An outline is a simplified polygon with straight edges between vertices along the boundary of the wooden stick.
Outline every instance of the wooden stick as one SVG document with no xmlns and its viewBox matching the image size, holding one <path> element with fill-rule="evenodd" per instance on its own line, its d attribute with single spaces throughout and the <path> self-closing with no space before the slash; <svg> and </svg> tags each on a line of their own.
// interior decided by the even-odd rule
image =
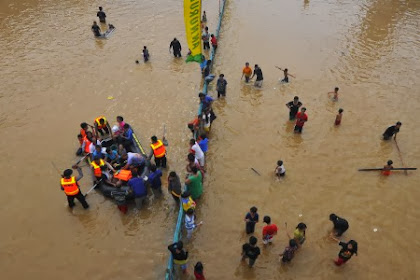
<svg viewBox="0 0 420 280">
<path fill-rule="evenodd" d="M 403 166 L 404 168 L 405 166 L 405 164 L 404 164 L 400 149 L 399 148 L 398 144 L 395 137 L 394 136 L 394 140 L 396 144 L 397 150 L 398 148 L 398 153 Z M 408 173 L 406 170 L 404 171 L 407 176 L 408 174 Z"/>
<path fill-rule="evenodd" d="M 252 170 L 257 174 L 260 176 L 261 176 L 261 174 L 253 168 L 251 166 L 251 170 Z"/>
</svg>

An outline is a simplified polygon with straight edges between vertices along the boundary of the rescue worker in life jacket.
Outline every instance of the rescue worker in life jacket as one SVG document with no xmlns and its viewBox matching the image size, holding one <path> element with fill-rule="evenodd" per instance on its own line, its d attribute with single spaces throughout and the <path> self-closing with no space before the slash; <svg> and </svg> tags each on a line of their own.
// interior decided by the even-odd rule
<svg viewBox="0 0 420 280">
<path fill-rule="evenodd" d="M 105 117 L 101 116 L 94 120 L 94 124 L 96 135 L 98 135 L 98 131 L 101 135 L 102 136 L 104 136 L 104 132 L 112 137 L 112 130 L 110 126 Z"/>
<path fill-rule="evenodd" d="M 152 136 L 151 139 L 151 151 L 148 158 L 149 160 L 154 156 L 155 161 L 155 165 L 158 167 L 166 168 L 166 150 L 165 146 L 162 141 L 157 138 L 156 136 Z"/>
<path fill-rule="evenodd" d="M 90 148 L 93 141 L 95 144 L 96 140 L 93 137 L 93 136 L 92 132 L 88 131 L 85 137 L 83 137 L 83 141 L 81 147 L 82 151 L 86 154 L 93 153 Z"/>
<path fill-rule="evenodd" d="M 99 179 L 108 184 L 115 187 L 116 185 L 110 181 L 105 173 L 108 169 L 112 171 L 113 172 L 115 172 L 115 170 L 112 166 L 112 165 L 105 161 L 99 156 L 95 156 L 93 162 L 92 160 L 91 165 L 93 169 L 94 176 L 96 180 L 96 182 L 99 182 Z"/>
<path fill-rule="evenodd" d="M 78 177 L 72 176 L 73 172 L 71 169 L 66 169 L 63 173 L 61 181 L 61 188 L 67 196 L 68 204 L 69 207 L 72 208 L 75 206 L 74 199 L 76 198 L 81 203 L 84 208 L 85 209 L 89 208 L 89 204 L 86 201 L 84 196 L 80 190 L 78 182 L 83 176 L 83 175 L 82 171 L 80 167 L 76 165 L 75 165 L 71 168 L 76 169 L 77 169 L 78 173 Z"/>
</svg>

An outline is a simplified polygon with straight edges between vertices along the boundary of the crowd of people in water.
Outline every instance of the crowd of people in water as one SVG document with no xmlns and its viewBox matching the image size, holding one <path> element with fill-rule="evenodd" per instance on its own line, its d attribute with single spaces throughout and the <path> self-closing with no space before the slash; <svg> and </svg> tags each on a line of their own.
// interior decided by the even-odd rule
<svg viewBox="0 0 420 280">
<path fill-rule="evenodd" d="M 104 116 L 98 116 L 91 125 L 83 121 L 78 138 L 80 146 L 76 154 L 88 158 L 93 172 L 95 186 L 99 184 L 106 184 L 117 189 L 126 184 L 134 197 L 135 205 L 139 210 L 148 198 L 148 185 L 154 198 L 162 196 L 162 170 L 167 168 L 166 149 L 167 143 L 164 134 L 161 141 L 157 136 L 151 136 L 150 153 L 135 150 L 135 135 L 131 126 L 125 122 L 122 116 L 116 116 L 116 124 L 112 127 Z M 210 95 L 199 93 L 199 114 L 187 125 L 192 133 L 186 158 L 185 177 L 183 184 L 179 175 L 174 171 L 168 171 L 167 183 L 168 191 L 177 205 L 180 205 L 185 214 L 184 220 L 185 236 L 184 241 L 180 240 L 168 246 L 175 265 L 180 266 L 181 270 L 186 274 L 189 255 L 183 243 L 190 241 L 195 230 L 201 226 L 204 222 L 197 222 L 195 214 L 199 200 L 203 193 L 203 182 L 206 171 L 205 162 L 208 149 L 210 128 L 216 117 L 212 107 L 214 100 Z M 242 260 L 247 262 L 249 267 L 253 267 L 262 250 L 257 246 L 258 238 L 254 235 L 256 226 L 259 222 L 258 207 L 252 206 L 244 218 L 246 234 L 251 235 L 248 241 L 242 247 Z M 334 224 L 330 237 L 342 247 L 335 262 L 337 266 L 344 264 L 359 250 L 356 240 L 345 242 L 338 240 L 349 227 L 349 222 L 333 213 L 328 218 Z M 77 183 L 84 175 L 77 163 L 72 168 L 78 170 L 78 176 L 73 176 L 73 170 L 67 169 L 62 173 L 61 188 L 67 196 L 69 208 L 75 207 L 74 199 L 78 199 L 86 210 L 89 206 Z M 300 222 L 290 235 L 285 222 L 286 234 L 290 240 L 287 245 L 279 255 L 283 263 L 291 262 L 295 255 L 303 245 L 306 239 L 307 224 Z M 308 121 L 307 111 L 297 95 L 291 101 L 285 104 L 289 111 L 289 120 L 295 122 L 294 133 L 302 133 L 304 124 Z M 262 89 L 263 75 L 261 67 L 256 63 L 253 69 L 247 61 L 242 70 L 242 78 L 247 84 L 255 79 L 254 86 L 258 89 Z M 277 225 L 273 223 L 270 216 L 266 215 L 263 220 L 261 239 L 265 247 L 271 245 L 278 231 Z M 216 51 L 218 44 L 216 36 L 208 32 L 206 12 L 204 10 L 201 22 L 204 53 L 210 50 Z M 204 82 L 209 83 L 216 77 L 211 73 L 212 61 L 203 55 L 200 66 Z M 217 98 L 226 97 L 227 83 L 224 74 L 220 74 L 216 84 Z M 401 121 L 387 128 L 383 135 L 383 140 L 395 139 L 401 127 Z M 182 45 L 175 37 L 169 45 L 169 53 L 172 49 L 175 58 L 181 58 Z M 205 279 L 203 262 L 197 261 L 194 267 L 195 279 Z M 286 173 L 283 160 L 279 160 L 273 174 L 279 178 L 284 177 Z M 279 81 L 283 84 L 290 83 L 290 78 L 297 78 L 286 69 L 276 66 L 285 76 Z M 390 159 L 382 169 L 382 175 L 390 175 L 394 163 Z M 106 15 L 101 6 L 96 14 L 101 24 L 106 24 Z M 341 125 L 344 110 L 340 108 L 334 122 L 335 127 Z M 91 29 L 96 37 L 103 36 L 100 28 L 95 21 Z M 339 87 L 328 93 L 334 101 L 338 101 Z M 143 51 L 144 62 L 149 62 L 150 52 L 145 45 Z M 128 206 L 126 204 L 117 206 L 123 213 L 127 212 Z M 146 167 L 150 167 L 147 175 L 141 175 Z M 107 30 L 116 29 L 110 23 Z M 154 156 L 154 164 L 149 163 Z"/>
</svg>

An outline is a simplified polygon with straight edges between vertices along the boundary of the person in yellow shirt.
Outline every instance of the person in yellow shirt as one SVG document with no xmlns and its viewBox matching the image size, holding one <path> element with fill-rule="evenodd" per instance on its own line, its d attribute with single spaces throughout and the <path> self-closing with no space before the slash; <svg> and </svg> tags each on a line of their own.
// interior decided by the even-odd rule
<svg viewBox="0 0 420 280">
<path fill-rule="evenodd" d="M 299 223 L 296 227 L 293 233 L 293 238 L 296 242 L 299 248 L 303 244 L 306 238 L 306 231 L 307 227 L 305 223 Z M 292 239 L 289 234 L 288 232 L 287 235 L 290 238 L 288 239 Z M 287 228 L 287 223 L 286 226 Z"/>
<path fill-rule="evenodd" d="M 246 62 L 242 72 L 243 72 L 241 79 L 241 81 L 244 76 L 245 76 L 245 82 L 248 83 L 252 74 L 252 70 L 249 66 L 249 64 L 250 63 Z"/>
</svg>

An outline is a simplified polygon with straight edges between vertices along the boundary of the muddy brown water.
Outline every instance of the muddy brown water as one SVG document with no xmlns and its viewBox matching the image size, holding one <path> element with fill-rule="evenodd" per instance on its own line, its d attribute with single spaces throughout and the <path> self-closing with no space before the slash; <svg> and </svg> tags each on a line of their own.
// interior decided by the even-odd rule
<svg viewBox="0 0 420 280">
<path fill-rule="evenodd" d="M 386 179 L 373 172 L 359 173 L 358 168 L 379 167 L 391 158 L 397 167 L 402 165 L 395 142 L 381 142 L 380 136 L 385 128 L 399 120 L 403 123 L 398 143 L 405 166 L 420 167 L 418 122 L 420 61 L 420 3 L 415 1 L 247 1 L 228 1 L 214 70 L 215 74 L 224 73 L 229 83 L 226 100 L 215 101 L 214 107 L 218 117 L 212 128 L 204 197 L 199 201 L 198 219 L 205 222 L 187 246 L 191 255 L 191 265 L 201 259 L 208 279 L 415 279 L 418 273 L 417 263 L 419 243 L 415 236 L 420 214 L 417 209 L 419 172 L 397 173 Z M 0 115 L 3 192 L 0 198 L 0 218 L 2 222 L 0 253 L 2 275 L 7 279 L 87 277 L 91 279 L 162 279 L 167 258 L 166 246 L 171 240 L 176 213 L 171 196 L 149 203 L 143 211 L 120 215 L 115 205 L 98 194 L 88 195 L 91 210 L 85 211 L 79 206 L 72 212 L 68 211 L 64 195 L 59 190 L 59 178 L 50 161 L 63 170 L 78 159 L 72 155 L 78 145 L 76 136 L 80 122 L 90 121 L 102 113 L 111 119 L 120 114 L 134 127 L 145 147 L 152 134 L 160 135 L 166 122 L 169 142 L 169 165 L 183 176 L 189 133 L 186 126 L 196 112 L 200 78 L 197 65 L 175 60 L 168 53 L 168 44 L 174 36 L 180 39 L 186 53 L 181 1 L 164 3 L 127 1 L 108 2 L 56 1 L 6 1 L 0 3 L 0 46 L 2 50 L 0 64 Z M 268 214 L 280 229 L 273 245 L 263 249 L 254 269 L 250 270 L 239 262 L 241 246 L 246 240 L 242 218 L 252 205 L 258 206 L 261 217 Z M 351 226 L 343 238 L 359 241 L 359 254 L 341 269 L 331 264 L 340 247 L 326 238 L 331 227 L 327 216 L 332 212 L 347 218 Z M 287 242 L 284 221 L 290 229 L 301 221 L 308 225 L 306 243 L 290 265 L 281 266 L 277 257 Z M 306 107 L 309 118 L 302 135 L 294 135 L 285 104 L 297 94 Z M 118 28 L 109 40 L 95 40 L 89 30 L 99 5 L 103 5 L 109 20 Z M 245 61 L 261 65 L 264 75 L 264 87 L 260 91 L 240 81 L 241 70 Z M 286 85 L 279 85 L 280 73 L 274 65 L 287 68 L 298 77 Z M 288 175 L 280 182 L 272 177 L 277 159 L 284 160 Z M 218 2 L 206 1 L 210 29 L 214 31 Z M 147 45 L 151 54 L 151 63 L 135 65 L 134 61 L 140 58 L 142 45 Z M 343 124 L 337 128 L 332 125 L 338 108 L 344 108 Z M 333 102 L 326 95 L 335 85 L 340 87 L 339 102 Z M 89 170 L 84 167 L 83 192 L 91 186 Z M 256 236 L 260 238 L 262 225 L 258 223 Z M 263 176 L 252 173 L 251 166 Z"/>
</svg>

